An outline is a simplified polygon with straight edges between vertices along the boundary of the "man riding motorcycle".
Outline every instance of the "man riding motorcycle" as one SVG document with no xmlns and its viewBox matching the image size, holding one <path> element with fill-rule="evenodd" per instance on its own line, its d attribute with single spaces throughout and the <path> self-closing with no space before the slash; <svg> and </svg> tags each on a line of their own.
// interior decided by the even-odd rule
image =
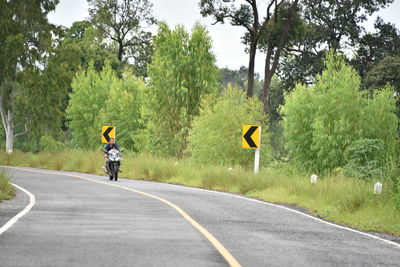
<svg viewBox="0 0 400 267">
<path fill-rule="evenodd" d="M 106 162 L 104 167 L 103 168 L 104 172 L 109 175 L 110 175 L 110 179 L 112 180 L 112 175 L 111 169 L 112 171 L 111 165 L 110 167 L 111 162 L 108 158 L 109 151 L 113 149 L 115 149 L 121 152 L 122 152 L 122 150 L 120 151 L 118 144 L 115 143 L 115 139 L 113 138 L 111 138 L 109 143 L 107 144 L 106 145 L 104 149 L 104 155 Z M 119 160 L 118 162 L 118 171 L 116 172 L 121 172 L 121 169 L 119 168 L 120 164 Z M 117 178 L 118 177 L 114 177 L 115 181 Z"/>
<path fill-rule="evenodd" d="M 110 142 L 105 145 L 104 154 L 105 158 L 107 155 L 107 154 L 111 149 L 115 149 L 119 150 L 119 148 L 118 144 L 115 143 L 115 139 L 114 138 L 110 138 Z"/>
</svg>

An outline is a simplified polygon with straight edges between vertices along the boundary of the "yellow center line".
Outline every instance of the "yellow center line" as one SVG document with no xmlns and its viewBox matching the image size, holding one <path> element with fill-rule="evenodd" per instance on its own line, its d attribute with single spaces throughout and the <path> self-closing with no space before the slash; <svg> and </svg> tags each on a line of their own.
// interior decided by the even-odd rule
<svg viewBox="0 0 400 267">
<path fill-rule="evenodd" d="M 54 175 L 59 175 L 71 177 L 85 180 L 118 188 L 133 192 L 142 195 L 161 201 L 168 205 L 174 209 L 185 219 L 191 224 L 211 243 L 227 262 L 231 267 L 241 267 L 240 263 L 236 260 L 226 248 L 210 233 L 201 225 L 191 217 L 184 211 L 178 206 L 167 200 L 158 196 L 147 193 L 127 187 L 93 179 L 81 176 L 69 174 L 48 172 L 45 171 L 33 170 L 23 168 L 6 166 L 8 168 L 16 169 L 30 172 L 47 174 Z"/>
</svg>

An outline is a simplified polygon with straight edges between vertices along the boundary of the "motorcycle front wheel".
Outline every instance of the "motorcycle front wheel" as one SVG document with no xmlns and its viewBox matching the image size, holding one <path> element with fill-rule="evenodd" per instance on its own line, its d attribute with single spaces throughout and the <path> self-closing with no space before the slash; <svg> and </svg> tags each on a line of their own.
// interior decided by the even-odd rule
<svg viewBox="0 0 400 267">
<path fill-rule="evenodd" d="M 113 177 L 116 182 L 118 180 L 118 176 L 119 168 L 117 165 L 114 170 Z"/>
</svg>

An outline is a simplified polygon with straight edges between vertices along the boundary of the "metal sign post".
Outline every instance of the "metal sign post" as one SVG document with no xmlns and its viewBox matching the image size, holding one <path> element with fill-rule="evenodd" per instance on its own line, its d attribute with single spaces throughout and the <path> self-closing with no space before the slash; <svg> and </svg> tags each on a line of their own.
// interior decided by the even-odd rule
<svg viewBox="0 0 400 267">
<path fill-rule="evenodd" d="M 261 135 L 261 126 L 259 126 L 259 135 L 258 139 L 259 137 L 258 144 L 259 144 L 256 150 L 255 151 L 254 168 L 254 174 L 258 174 L 259 170 L 260 151 Z"/>
</svg>

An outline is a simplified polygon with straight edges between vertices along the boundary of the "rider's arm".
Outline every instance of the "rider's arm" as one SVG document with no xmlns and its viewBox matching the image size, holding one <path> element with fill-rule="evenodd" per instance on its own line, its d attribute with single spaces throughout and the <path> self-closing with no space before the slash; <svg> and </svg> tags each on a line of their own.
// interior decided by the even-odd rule
<svg viewBox="0 0 400 267">
<path fill-rule="evenodd" d="M 103 155 L 105 159 L 108 155 L 108 152 L 110 149 L 108 144 L 107 144 L 104 149 L 103 151 Z"/>
</svg>

